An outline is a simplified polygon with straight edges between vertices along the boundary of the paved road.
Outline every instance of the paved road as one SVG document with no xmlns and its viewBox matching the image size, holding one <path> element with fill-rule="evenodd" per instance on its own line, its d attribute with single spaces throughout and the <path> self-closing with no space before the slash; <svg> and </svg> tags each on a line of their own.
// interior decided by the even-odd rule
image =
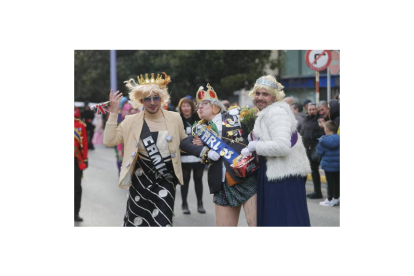
<svg viewBox="0 0 414 276">
<path fill-rule="evenodd" d="M 126 206 L 127 190 L 121 189 L 117 186 L 118 171 L 116 165 L 115 150 L 111 148 L 107 148 L 103 146 L 95 146 L 95 150 L 89 151 L 89 168 L 85 170 L 82 182 L 83 191 L 80 215 L 85 220 L 82 222 L 75 222 L 75 226 L 121 226 Z M 184 226 L 215 226 L 214 205 L 212 201 L 212 196 L 208 191 L 206 171 L 203 176 L 203 184 L 204 188 L 203 197 L 204 204 L 207 214 L 198 214 L 194 188 L 194 184 L 191 180 L 188 198 L 189 207 L 191 211 L 191 215 L 184 215 L 181 210 L 181 194 L 178 186 L 176 194 L 175 213 L 173 221 L 175 227 Z M 308 199 L 308 207 L 312 226 L 340 226 L 340 207 L 323 207 L 319 205 L 320 199 Z M 239 226 L 248 226 L 242 210 L 239 220 Z M 313 185 L 311 181 L 307 181 L 306 188 L 309 193 L 313 191 Z M 325 197 L 326 195 L 326 184 L 322 184 L 322 190 Z"/>
</svg>

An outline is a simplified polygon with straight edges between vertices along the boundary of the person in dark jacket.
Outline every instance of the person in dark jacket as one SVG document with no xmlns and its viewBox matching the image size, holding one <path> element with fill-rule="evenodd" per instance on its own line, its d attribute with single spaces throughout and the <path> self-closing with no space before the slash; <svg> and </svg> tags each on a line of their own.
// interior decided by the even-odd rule
<svg viewBox="0 0 414 276">
<path fill-rule="evenodd" d="M 204 209 L 202 200 L 203 190 L 203 184 L 202 179 L 205 165 L 200 162 L 200 158 L 194 156 L 185 152 L 181 152 L 181 159 L 183 175 L 184 184 L 180 187 L 182 200 L 182 209 L 184 214 L 191 214 L 187 201 L 191 171 L 193 171 L 193 177 L 195 189 L 197 200 L 197 209 L 199 213 L 206 213 L 205 209 Z M 191 135 L 192 131 L 191 130 L 194 123 L 200 120 L 196 112 L 196 107 L 193 100 L 187 97 L 183 97 L 178 104 L 178 110 L 180 114 L 183 121 L 184 128 L 187 135 Z"/>
<path fill-rule="evenodd" d="M 337 126 L 335 122 L 331 121 L 325 122 L 325 133 L 327 134 L 319 138 L 319 143 L 317 147 L 318 153 L 322 159 L 321 166 L 325 173 L 328 184 L 328 198 L 324 202 L 320 202 L 320 205 L 325 206 L 335 206 L 339 205 L 340 187 L 340 137 L 336 134 L 337 130 Z"/>
<path fill-rule="evenodd" d="M 327 101 L 322 101 L 317 104 L 318 113 L 321 118 L 321 120 L 319 120 L 319 128 L 324 129 L 325 122 L 329 121 L 330 120 L 334 121 L 339 128 L 340 122 L 340 114 L 339 101 L 335 99 L 334 99 L 329 102 L 329 105 Z"/>
<path fill-rule="evenodd" d="M 340 110 L 340 105 L 338 100 L 337 99 L 333 99 L 329 101 L 329 107 L 330 115 L 330 119 L 335 122 L 336 125 L 339 126 Z"/>
<path fill-rule="evenodd" d="M 318 115 L 318 111 L 315 103 L 308 103 L 308 115 L 303 122 L 300 129 L 300 133 L 303 139 L 303 143 L 305 147 L 309 161 L 311 165 L 312 176 L 312 180 L 314 185 L 314 192 L 306 196 L 312 199 L 323 198 L 321 190 L 321 183 L 319 169 L 320 160 L 316 154 L 316 149 L 318 142 L 317 138 L 321 137 L 324 133 L 322 128 L 319 127 L 318 119 L 321 119 Z"/>
</svg>

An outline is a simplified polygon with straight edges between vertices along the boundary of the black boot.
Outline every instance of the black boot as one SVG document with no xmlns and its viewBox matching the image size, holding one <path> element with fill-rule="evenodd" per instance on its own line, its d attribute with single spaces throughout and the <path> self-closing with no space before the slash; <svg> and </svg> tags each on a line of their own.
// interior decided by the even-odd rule
<svg viewBox="0 0 414 276">
<path fill-rule="evenodd" d="M 182 206 L 183 214 L 191 214 L 190 210 L 189 210 L 187 202 L 183 203 Z"/>
<path fill-rule="evenodd" d="M 204 210 L 203 204 L 204 203 L 200 202 L 198 204 L 198 212 L 200 213 L 204 213 L 202 214 L 206 213 L 205 208 Z"/>
<path fill-rule="evenodd" d="M 75 221 L 81 222 L 82 220 L 83 222 L 83 218 L 80 217 L 79 214 L 75 214 Z"/>
<path fill-rule="evenodd" d="M 322 193 L 314 193 L 308 197 L 311 199 L 318 199 L 323 198 L 323 197 Z"/>
</svg>

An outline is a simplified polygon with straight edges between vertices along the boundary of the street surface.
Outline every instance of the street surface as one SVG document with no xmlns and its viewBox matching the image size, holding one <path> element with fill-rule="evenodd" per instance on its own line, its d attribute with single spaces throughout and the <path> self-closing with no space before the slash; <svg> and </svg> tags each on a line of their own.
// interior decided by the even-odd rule
<svg viewBox="0 0 414 276">
<path fill-rule="evenodd" d="M 84 171 L 84 175 L 82 181 L 82 190 L 83 188 L 80 216 L 85 220 L 82 222 L 75 222 L 75 226 L 122 226 L 126 206 L 127 194 L 127 189 L 120 189 L 117 184 L 118 176 L 118 171 L 116 163 L 115 149 L 97 145 L 94 150 L 89 150 L 89 167 Z M 214 204 L 212 201 L 212 196 L 209 192 L 207 182 L 207 170 L 203 175 L 203 201 L 206 214 L 201 214 L 197 212 L 197 204 L 193 181 L 191 180 L 187 199 L 191 213 L 190 215 L 183 215 L 181 208 L 181 198 L 180 187 L 177 186 L 173 223 L 175 227 L 186 226 L 215 226 Z M 340 226 L 340 207 L 323 207 L 318 204 L 325 199 L 308 199 L 308 207 L 312 226 Z M 248 226 L 242 209 L 239 220 L 239 226 Z M 306 186 L 307 193 L 313 192 L 313 185 L 311 181 L 307 181 Z M 327 185 L 322 182 L 322 191 L 324 196 L 327 197 Z"/>
</svg>

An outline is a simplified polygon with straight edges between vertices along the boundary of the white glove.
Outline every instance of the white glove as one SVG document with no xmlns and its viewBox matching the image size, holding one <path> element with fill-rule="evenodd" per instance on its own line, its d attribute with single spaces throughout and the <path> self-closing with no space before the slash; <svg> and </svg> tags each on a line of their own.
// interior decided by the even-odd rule
<svg viewBox="0 0 414 276">
<path fill-rule="evenodd" d="M 248 150 L 251 152 L 256 151 L 256 146 L 257 140 L 249 142 L 248 146 Z"/>
<path fill-rule="evenodd" d="M 211 149 L 208 153 L 208 158 L 214 161 L 217 161 L 220 157 L 220 155 L 216 152 L 212 150 Z"/>
<path fill-rule="evenodd" d="M 243 148 L 241 152 L 241 153 L 243 156 L 244 157 L 251 156 L 252 154 L 253 153 L 249 151 L 247 147 L 245 148 Z"/>
</svg>

